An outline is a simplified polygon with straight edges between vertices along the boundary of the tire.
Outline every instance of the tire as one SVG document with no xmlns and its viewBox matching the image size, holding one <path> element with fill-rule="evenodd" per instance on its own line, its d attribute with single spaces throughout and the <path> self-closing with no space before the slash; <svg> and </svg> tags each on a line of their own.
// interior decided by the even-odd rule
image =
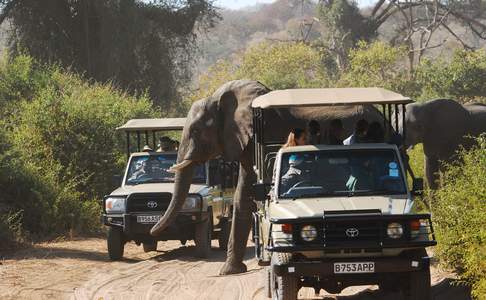
<svg viewBox="0 0 486 300">
<path fill-rule="evenodd" d="M 405 294 L 405 299 L 410 300 L 431 300 L 431 287 L 430 268 L 428 267 L 424 270 L 415 272 L 411 272 L 409 276 L 409 285 L 408 289 Z"/>
<path fill-rule="evenodd" d="M 155 242 L 147 243 L 143 243 L 143 248 L 144 252 L 149 252 L 158 250 L 157 249 L 157 241 L 153 241 Z"/>
<path fill-rule="evenodd" d="M 277 300 L 296 300 L 299 288 L 298 285 L 298 278 L 288 275 L 278 276 L 273 273 L 272 265 L 279 265 L 286 264 L 290 263 L 291 259 L 291 254 L 287 253 L 279 253 L 273 252 L 271 260 L 271 289 L 272 299 Z"/>
<path fill-rule="evenodd" d="M 265 281 L 264 290 L 264 294 L 267 298 L 271 298 L 272 297 L 272 293 L 271 274 L 271 268 L 269 267 L 265 267 L 264 272 L 264 283 Z"/>
<path fill-rule="evenodd" d="M 108 230 L 107 242 L 108 252 L 110 260 L 115 261 L 119 260 L 123 257 L 124 249 L 124 245 L 125 243 L 122 230 L 119 228 L 110 226 Z"/>
<path fill-rule="evenodd" d="M 200 223 L 196 224 L 195 229 L 195 244 L 196 256 L 202 258 L 208 258 L 211 248 L 211 235 L 212 231 L 211 220 L 211 215 L 206 220 Z"/>
<path fill-rule="evenodd" d="M 218 238 L 218 248 L 221 250 L 227 250 L 228 240 L 229 242 L 229 237 L 231 229 L 231 223 L 229 220 L 225 219 L 220 221 L 221 223 L 220 227 L 221 227 Z"/>
<path fill-rule="evenodd" d="M 430 266 L 427 266 L 422 270 L 414 272 L 410 272 L 406 278 L 408 279 L 404 290 L 404 295 L 406 300 L 431 300 L 431 285 Z M 412 256 L 418 258 L 422 257 L 427 256 L 425 249 L 419 249 L 421 250 L 414 251 Z"/>
</svg>

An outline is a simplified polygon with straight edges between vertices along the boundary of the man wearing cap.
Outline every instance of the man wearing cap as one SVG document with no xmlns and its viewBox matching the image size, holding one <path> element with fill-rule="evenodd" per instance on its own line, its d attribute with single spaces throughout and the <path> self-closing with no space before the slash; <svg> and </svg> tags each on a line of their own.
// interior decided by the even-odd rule
<svg viewBox="0 0 486 300">
<path fill-rule="evenodd" d="M 292 154 L 289 158 L 289 168 L 285 174 L 281 178 L 281 192 L 285 193 L 292 187 L 299 182 L 309 180 L 309 174 L 303 170 L 304 156 L 301 154 Z"/>
</svg>

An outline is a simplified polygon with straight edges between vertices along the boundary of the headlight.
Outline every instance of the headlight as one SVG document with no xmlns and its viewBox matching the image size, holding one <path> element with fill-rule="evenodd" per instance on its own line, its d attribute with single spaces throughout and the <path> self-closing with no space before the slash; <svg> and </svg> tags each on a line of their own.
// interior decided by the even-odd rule
<svg viewBox="0 0 486 300">
<path fill-rule="evenodd" d="M 389 223 L 387 229 L 387 234 L 390 238 L 394 239 L 398 239 L 402 237 L 403 233 L 403 228 L 401 224 L 399 223 Z"/>
<path fill-rule="evenodd" d="M 199 206 L 200 198 L 196 196 L 190 196 L 188 197 L 187 197 L 182 208 L 184 210 L 193 210 L 199 208 Z"/>
<path fill-rule="evenodd" d="M 105 209 L 107 213 L 116 212 L 124 212 L 125 210 L 125 198 L 121 198 L 109 197 L 105 199 Z"/>
<path fill-rule="evenodd" d="M 307 225 L 303 226 L 300 233 L 302 240 L 307 241 L 305 242 L 310 242 L 316 239 L 317 235 L 317 230 L 315 226 L 310 225 Z"/>
</svg>

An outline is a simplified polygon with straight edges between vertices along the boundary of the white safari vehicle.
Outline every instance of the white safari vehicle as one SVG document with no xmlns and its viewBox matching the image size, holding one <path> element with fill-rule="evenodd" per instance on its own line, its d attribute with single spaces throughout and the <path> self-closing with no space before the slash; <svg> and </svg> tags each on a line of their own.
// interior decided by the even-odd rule
<svg viewBox="0 0 486 300">
<path fill-rule="evenodd" d="M 314 145 L 291 147 L 275 152 L 275 142 L 266 142 L 263 133 L 264 109 L 299 106 L 356 105 L 381 105 L 384 116 L 383 125 L 387 132 L 387 139 L 398 143 L 391 119 L 395 120 L 395 128 L 399 127 L 398 114 L 411 100 L 396 93 L 378 88 L 351 88 L 347 89 L 307 89 L 274 91 L 255 99 L 252 105 L 254 109 L 255 147 L 255 169 L 258 175 L 258 182 L 254 187 L 258 209 L 254 216 L 254 238 L 257 258 L 260 265 L 267 266 L 267 296 L 276 299 L 296 299 L 300 287 L 313 287 L 317 294 L 321 288 L 331 293 L 338 293 L 348 286 L 375 284 L 384 290 L 400 289 L 406 299 L 423 300 L 430 298 L 430 281 L 429 260 L 425 248 L 436 244 L 429 214 L 413 214 L 413 196 L 419 193 L 423 184 L 421 179 L 413 179 L 413 188 L 409 189 L 407 182 L 407 163 L 397 145 L 389 143 L 371 144 L 362 143 L 347 146 L 335 145 Z M 399 132 L 406 133 L 404 128 Z"/>
<path fill-rule="evenodd" d="M 158 237 L 150 236 L 150 229 L 160 218 L 169 205 L 174 187 L 174 174 L 167 171 L 177 161 L 176 140 L 167 140 L 176 147 L 162 151 L 157 151 L 157 136 L 166 134 L 170 131 L 181 131 L 185 123 L 185 118 L 166 118 L 164 119 L 133 119 L 117 129 L 126 133 L 128 162 L 124 176 L 116 179 L 117 188 L 103 199 L 103 208 L 102 221 L 108 228 L 107 244 L 109 257 L 113 260 L 122 259 L 125 243 L 129 241 L 135 241 L 138 245 L 142 244 L 145 252 L 157 250 L 157 241 L 174 240 L 180 240 L 183 245 L 188 240 L 195 240 L 196 256 L 207 257 L 211 248 L 211 238 L 218 238 L 220 248 L 226 249 L 230 228 L 230 220 L 232 208 L 232 196 L 236 180 L 233 175 L 237 171 L 237 167 L 219 160 L 213 160 L 205 164 L 197 166 L 187 199 L 175 222 L 170 226 Z M 130 138 L 133 134 L 137 137 L 135 145 L 131 145 Z M 229 179 L 219 180 L 223 177 L 230 177 Z"/>
</svg>

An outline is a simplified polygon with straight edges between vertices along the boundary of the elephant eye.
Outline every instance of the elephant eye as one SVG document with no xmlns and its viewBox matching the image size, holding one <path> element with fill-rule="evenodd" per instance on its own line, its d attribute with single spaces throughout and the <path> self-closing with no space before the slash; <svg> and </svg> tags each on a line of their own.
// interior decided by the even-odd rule
<svg viewBox="0 0 486 300">
<path fill-rule="evenodd" d="M 199 129 L 197 128 L 191 128 L 191 132 L 193 135 L 197 135 L 199 133 Z"/>
</svg>

